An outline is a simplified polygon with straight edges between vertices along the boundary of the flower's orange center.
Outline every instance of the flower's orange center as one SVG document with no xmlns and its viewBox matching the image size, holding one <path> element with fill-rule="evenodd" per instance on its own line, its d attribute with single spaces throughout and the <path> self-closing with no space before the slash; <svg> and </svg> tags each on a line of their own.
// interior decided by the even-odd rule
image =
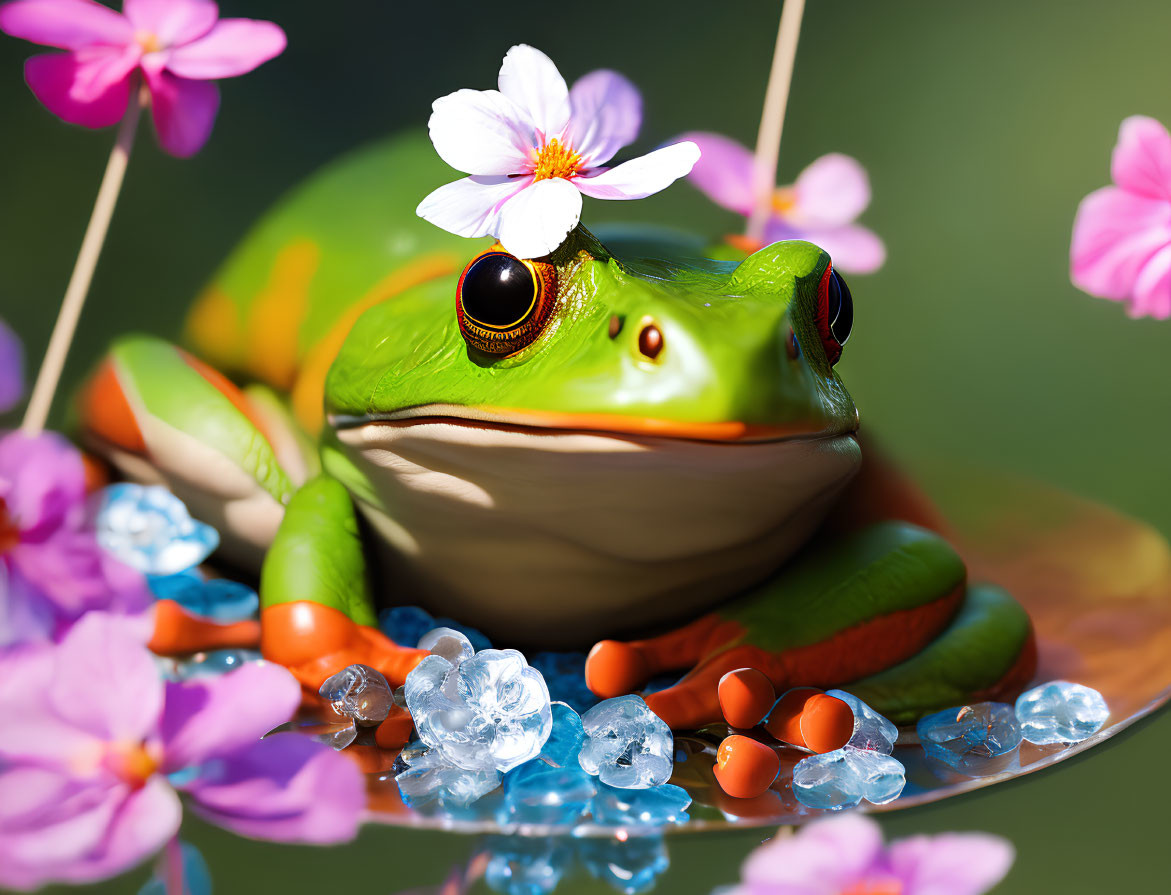
<svg viewBox="0 0 1171 895">
<path fill-rule="evenodd" d="M 4 499 L 0 497 L 0 555 L 18 545 L 20 541 L 20 531 L 15 521 L 8 512 L 7 505 Z"/>
<path fill-rule="evenodd" d="M 147 31 L 140 31 L 135 34 L 135 42 L 139 44 L 145 54 L 161 51 L 164 47 L 159 38 L 151 32 Z"/>
<path fill-rule="evenodd" d="M 567 145 L 562 145 L 558 139 L 554 138 L 537 153 L 535 161 L 534 176 L 535 181 L 554 178 L 570 178 L 579 173 L 582 160 L 580 155 Z"/>
<path fill-rule="evenodd" d="M 778 187 L 774 192 L 772 199 L 772 209 L 777 215 L 784 216 L 796 206 L 796 193 L 794 188 L 790 187 Z"/>
<path fill-rule="evenodd" d="M 903 889 L 901 882 L 894 879 L 888 878 L 884 879 L 878 879 L 862 880 L 852 885 L 843 891 L 840 895 L 902 895 Z"/>
<path fill-rule="evenodd" d="M 158 769 L 159 762 L 154 752 L 144 743 L 112 743 L 107 746 L 103 763 L 108 770 L 124 782 L 136 788 L 143 786 Z"/>
</svg>

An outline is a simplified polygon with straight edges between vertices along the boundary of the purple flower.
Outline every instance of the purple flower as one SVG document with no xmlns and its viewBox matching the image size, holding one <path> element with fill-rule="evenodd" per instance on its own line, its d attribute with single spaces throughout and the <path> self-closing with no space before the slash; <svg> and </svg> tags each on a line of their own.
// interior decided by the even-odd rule
<svg viewBox="0 0 1171 895">
<path fill-rule="evenodd" d="M 1071 248 L 1071 278 L 1075 286 L 1096 297 L 1127 302 L 1130 317 L 1150 316 L 1163 319 L 1171 317 L 1171 136 L 1163 125 L 1150 117 L 1136 116 L 1123 120 L 1110 165 L 1115 186 L 1102 188 L 1088 195 L 1080 204 L 1074 224 Z"/>
<path fill-rule="evenodd" d="M 86 522 L 84 469 L 79 452 L 62 437 L 51 432 L 29 437 L 18 431 L 0 436 L 0 597 L 0 647 L 24 641 L 58 637 L 84 613 L 96 609 L 126 614 L 143 613 L 153 602 L 143 577 L 102 550 Z"/>
<path fill-rule="evenodd" d="M 20 340 L 7 324 L 0 318 L 0 414 L 12 409 L 20 400 L 24 391 L 23 368 L 23 350 Z"/>
<path fill-rule="evenodd" d="M 284 668 L 266 663 L 249 664 L 224 676 L 164 684 L 141 637 L 119 617 L 92 612 L 75 625 L 60 644 L 26 647 L 0 659 L 0 856 L 0 887 L 33 888 L 49 881 L 86 882 L 120 873 L 151 855 L 177 832 L 182 814 L 177 791 L 187 793 L 194 811 L 210 821 L 244 835 L 288 841 L 324 843 L 353 838 L 365 800 L 363 779 L 355 764 L 324 745 L 292 733 L 259 738 L 291 717 L 300 702 L 300 686 Z"/>
<path fill-rule="evenodd" d="M 641 97 L 630 81 L 613 71 L 599 70 L 583 76 L 570 90 L 553 62 L 543 52 L 524 44 L 512 47 L 505 56 L 498 78 L 499 91 L 459 90 L 435 101 L 428 128 L 436 151 L 445 162 L 471 176 L 436 189 L 417 208 L 418 215 L 452 233 L 467 237 L 496 236 L 507 251 L 521 258 L 541 257 L 557 248 L 581 218 L 582 194 L 602 199 L 635 200 L 660 191 L 690 170 L 700 155 L 693 143 L 676 143 L 611 168 L 600 167 L 636 138 L 641 122 Z"/>
<path fill-rule="evenodd" d="M 732 895 L 927 895 L 982 895 L 1006 876 L 1015 856 L 1011 844 L 1000 837 L 977 833 L 948 833 L 902 839 L 884 848 L 880 825 L 863 815 L 850 814 L 809 824 L 794 836 L 773 839 L 756 849 L 742 866 L 742 882 Z"/>
<path fill-rule="evenodd" d="M 885 247 L 880 238 L 870 230 L 854 222 L 870 203 L 870 186 L 865 170 L 851 156 L 835 153 L 822 156 L 805 168 L 791 186 L 778 187 L 773 194 L 772 212 L 764 231 L 765 244 L 786 239 L 803 239 L 814 243 L 829 253 L 835 266 L 848 273 L 870 273 L 881 267 L 885 259 Z M 716 203 L 747 217 L 753 209 L 753 156 L 750 150 L 732 139 L 714 133 L 697 132 L 681 135 L 700 147 L 701 157 L 689 175 L 691 182 Z"/>
<path fill-rule="evenodd" d="M 283 30 L 271 22 L 242 19 L 219 19 L 217 5 L 209 0 L 125 0 L 122 14 L 91 0 L 15 0 L 0 8 L 0 30 L 19 38 L 69 51 L 35 56 L 26 61 L 25 76 L 32 91 L 48 110 L 68 122 L 97 129 L 118 123 L 126 111 L 136 73 L 140 73 L 150 93 L 153 120 L 160 143 L 167 152 L 180 157 L 191 156 L 201 148 L 209 136 L 219 105 L 219 91 L 213 80 L 245 74 L 282 52 L 287 42 Z"/>
</svg>

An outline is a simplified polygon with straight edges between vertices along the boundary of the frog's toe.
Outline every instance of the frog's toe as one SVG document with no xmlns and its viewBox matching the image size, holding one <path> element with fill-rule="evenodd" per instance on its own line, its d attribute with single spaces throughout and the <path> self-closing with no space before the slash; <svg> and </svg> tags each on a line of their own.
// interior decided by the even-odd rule
<svg viewBox="0 0 1171 895">
<path fill-rule="evenodd" d="M 134 336 L 118 341 L 83 391 L 80 401 L 81 420 L 87 444 L 133 481 L 165 484 L 187 503 L 193 514 L 220 530 L 224 551 L 235 560 L 254 566 L 273 537 L 284 512 L 284 504 L 306 471 L 290 429 L 282 424 L 275 406 L 258 395 L 246 394 L 213 369 L 161 339 Z"/>
<path fill-rule="evenodd" d="M 636 645 L 613 640 L 606 640 L 598 643 L 592 648 L 587 658 L 585 669 L 586 684 L 593 693 L 604 700 L 631 692 L 651 678 L 652 672 L 646 658 Z"/>
</svg>

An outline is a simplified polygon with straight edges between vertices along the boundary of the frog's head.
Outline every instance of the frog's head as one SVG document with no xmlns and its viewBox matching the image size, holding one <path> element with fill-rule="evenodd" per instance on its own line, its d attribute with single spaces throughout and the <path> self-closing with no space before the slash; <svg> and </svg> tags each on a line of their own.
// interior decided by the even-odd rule
<svg viewBox="0 0 1171 895">
<path fill-rule="evenodd" d="M 432 281 L 367 311 L 353 328 L 327 379 L 327 409 L 339 443 L 325 454 L 330 470 L 347 480 L 374 523 L 417 572 L 422 589 L 437 592 L 446 612 L 492 628 L 535 609 L 530 598 L 555 588 L 597 611 L 599 599 L 627 613 L 632 625 L 660 619 L 667 594 L 674 614 L 735 592 L 781 562 L 819 523 L 830 502 L 857 468 L 856 408 L 833 368 L 853 320 L 850 294 L 823 251 L 808 242 L 777 242 L 737 262 L 641 260 L 620 255 L 579 227 L 555 254 L 535 262 L 520 261 L 495 248 L 472 259 L 460 277 Z M 484 594 L 485 575 L 496 583 Z"/>
</svg>

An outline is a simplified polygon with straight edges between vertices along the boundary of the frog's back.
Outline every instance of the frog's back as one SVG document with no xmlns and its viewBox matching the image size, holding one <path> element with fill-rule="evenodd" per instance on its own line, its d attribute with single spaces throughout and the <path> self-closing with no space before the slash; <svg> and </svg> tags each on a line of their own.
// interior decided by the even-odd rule
<svg viewBox="0 0 1171 895">
<path fill-rule="evenodd" d="M 469 254 L 468 242 L 421 221 L 414 212 L 419 200 L 431 190 L 457 176 L 436 155 L 423 131 L 413 131 L 372 144 L 333 162 L 288 194 L 252 228 L 196 301 L 186 321 L 184 340 L 195 352 L 231 376 L 257 380 L 294 394 L 294 400 L 311 418 L 320 406 L 320 381 L 350 326 L 362 310 L 422 281 L 454 273 Z"/>
</svg>

